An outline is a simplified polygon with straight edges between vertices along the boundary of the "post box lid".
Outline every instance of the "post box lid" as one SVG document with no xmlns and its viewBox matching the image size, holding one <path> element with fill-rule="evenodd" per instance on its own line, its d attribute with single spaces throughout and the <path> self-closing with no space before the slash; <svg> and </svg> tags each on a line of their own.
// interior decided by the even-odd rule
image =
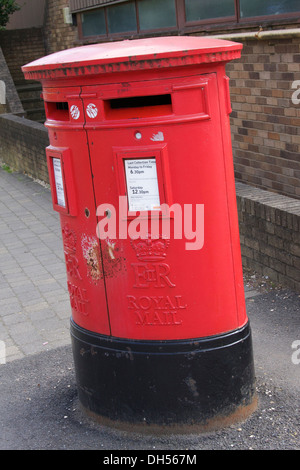
<svg viewBox="0 0 300 470">
<path fill-rule="evenodd" d="M 240 57 L 242 44 L 225 40 L 206 37 L 178 36 L 163 37 L 120 41 L 82 46 L 57 52 L 41 58 L 23 66 L 22 70 L 26 79 L 32 79 L 36 80 L 73 77 L 136 70 L 143 70 L 167 67 L 174 67 L 233 60 Z"/>
</svg>

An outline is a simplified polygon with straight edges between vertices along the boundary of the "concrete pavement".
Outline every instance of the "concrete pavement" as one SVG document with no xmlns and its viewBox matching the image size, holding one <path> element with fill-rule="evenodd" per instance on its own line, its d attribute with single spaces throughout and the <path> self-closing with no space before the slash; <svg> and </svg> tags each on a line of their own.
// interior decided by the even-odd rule
<svg viewBox="0 0 300 470">
<path fill-rule="evenodd" d="M 52 210 L 51 195 L 49 189 L 21 174 L 12 174 L 0 169 L 0 264 L 1 268 L 0 277 L 1 286 L 0 295 L 0 340 L 5 341 L 6 353 L 6 362 L 70 343 L 69 328 L 70 309 L 68 293 L 66 287 L 66 276 L 59 220 L 58 214 Z"/>
<path fill-rule="evenodd" d="M 158 435 L 146 435 L 112 429 L 90 421 L 79 406 L 71 352 L 69 328 L 70 308 L 67 289 L 64 258 L 58 214 L 53 211 L 50 190 L 22 174 L 8 172 L 0 168 L 0 345 L 5 347 L 5 364 L 0 353 L 0 449 L 89 449 L 123 451 L 145 450 L 152 453 L 158 450 L 183 450 L 191 453 L 203 449 L 300 449 L 300 350 L 293 348 L 293 343 L 300 340 L 300 298 L 298 293 L 268 285 L 267 281 L 250 275 L 245 284 L 247 310 L 252 329 L 259 404 L 257 411 L 246 421 L 212 433 L 162 436 Z"/>
</svg>

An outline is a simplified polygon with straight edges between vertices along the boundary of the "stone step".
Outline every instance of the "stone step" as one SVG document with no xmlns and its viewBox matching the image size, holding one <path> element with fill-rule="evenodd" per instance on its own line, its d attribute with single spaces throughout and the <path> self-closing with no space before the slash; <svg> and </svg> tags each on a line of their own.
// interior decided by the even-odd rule
<svg viewBox="0 0 300 470">
<path fill-rule="evenodd" d="M 16 84 L 16 89 L 19 95 L 23 107 L 26 112 L 27 118 L 31 120 L 40 122 L 44 122 L 45 118 L 45 113 L 43 101 L 41 97 L 42 88 L 40 83 L 32 82 L 27 83 L 22 83 Z"/>
<path fill-rule="evenodd" d="M 31 120 L 41 122 L 43 123 L 45 120 L 45 113 L 44 108 L 28 108 L 30 109 L 26 109 L 26 117 Z"/>
</svg>

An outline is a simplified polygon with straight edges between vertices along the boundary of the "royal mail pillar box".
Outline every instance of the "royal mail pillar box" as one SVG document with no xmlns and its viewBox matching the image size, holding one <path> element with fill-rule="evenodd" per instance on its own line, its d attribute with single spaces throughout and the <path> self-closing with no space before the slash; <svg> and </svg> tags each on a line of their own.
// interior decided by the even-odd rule
<svg viewBox="0 0 300 470">
<path fill-rule="evenodd" d="M 46 150 L 54 209 L 59 212 L 67 275 L 67 283 L 72 311 L 71 333 L 79 401 L 94 416 L 112 422 L 171 427 L 184 425 L 208 428 L 224 422 L 231 423 L 248 415 L 255 409 L 254 372 L 250 329 L 245 307 L 229 122 L 230 106 L 229 86 L 225 68 L 226 62 L 240 57 L 242 45 L 222 40 L 191 37 L 167 37 L 89 45 L 55 53 L 22 67 L 26 78 L 42 82 L 50 145 Z"/>
</svg>

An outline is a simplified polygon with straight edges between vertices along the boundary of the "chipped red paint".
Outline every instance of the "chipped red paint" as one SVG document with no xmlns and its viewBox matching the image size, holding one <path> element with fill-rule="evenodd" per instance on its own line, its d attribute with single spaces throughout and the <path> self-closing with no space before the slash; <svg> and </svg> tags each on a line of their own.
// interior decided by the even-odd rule
<svg viewBox="0 0 300 470">
<path fill-rule="evenodd" d="M 26 79 L 46 81 L 56 79 L 63 79 L 67 78 L 69 83 L 71 78 L 78 78 L 87 77 L 112 73 L 121 73 L 131 71 L 147 71 L 155 69 L 181 67 L 229 61 L 240 57 L 241 44 L 225 41 L 206 38 L 182 37 L 172 37 L 168 38 L 156 38 L 136 40 L 125 40 L 121 42 L 89 45 L 58 52 L 37 60 L 22 67 Z"/>
</svg>

